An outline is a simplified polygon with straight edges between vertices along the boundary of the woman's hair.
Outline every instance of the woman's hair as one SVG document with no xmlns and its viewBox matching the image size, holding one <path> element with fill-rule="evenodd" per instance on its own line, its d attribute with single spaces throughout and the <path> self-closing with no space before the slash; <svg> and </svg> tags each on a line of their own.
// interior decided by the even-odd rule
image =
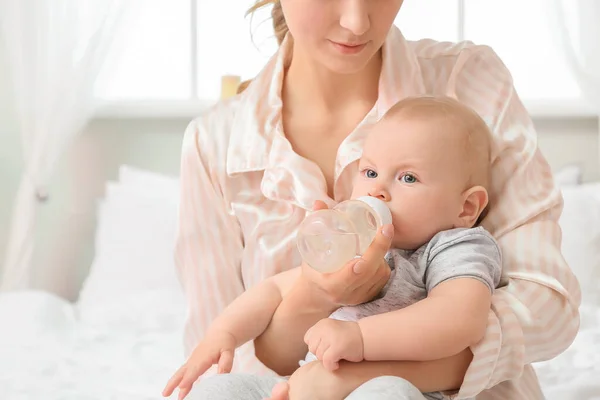
<svg viewBox="0 0 600 400">
<path fill-rule="evenodd" d="M 246 16 L 250 15 L 262 8 L 267 6 L 272 5 L 271 15 L 274 32 L 278 45 L 281 45 L 288 31 L 287 24 L 282 9 L 281 4 L 279 0 L 257 0 L 255 4 L 246 11 Z M 244 91 L 252 80 L 248 80 L 241 83 L 238 87 L 237 92 L 238 94 Z"/>
</svg>

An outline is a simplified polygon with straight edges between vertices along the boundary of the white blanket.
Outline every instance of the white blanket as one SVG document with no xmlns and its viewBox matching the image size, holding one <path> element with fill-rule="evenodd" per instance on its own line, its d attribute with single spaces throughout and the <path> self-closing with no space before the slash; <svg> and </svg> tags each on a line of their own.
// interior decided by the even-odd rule
<svg viewBox="0 0 600 400">
<path fill-rule="evenodd" d="M 160 399 L 160 393 L 167 380 L 182 361 L 181 330 L 184 308 L 177 298 L 167 302 L 163 293 L 149 291 L 125 302 L 106 306 L 84 315 L 78 315 L 78 308 L 55 296 L 40 292 L 28 292 L 0 295 L 0 320 L 5 321 L 0 332 L 0 399 L 5 400 L 37 399 L 56 400 Z M 600 400 L 600 309 L 583 305 L 582 310 L 582 323 L 580 333 L 571 347 L 556 359 L 535 365 L 548 400 Z"/>
<path fill-rule="evenodd" d="M 0 295 L 0 318 L 3 322 L 0 334 L 0 399 L 5 400 L 59 400 L 160 399 L 162 390 L 168 378 L 181 364 L 183 354 L 181 345 L 182 337 L 183 307 L 179 304 L 161 304 L 154 300 L 162 298 L 151 293 L 146 296 L 139 296 L 128 304 L 110 306 L 92 315 L 78 316 L 76 307 L 54 296 L 38 291 Z M 102 320 L 109 322 L 103 324 L 96 323 Z M 116 316 L 111 320 L 106 316 Z"/>
<path fill-rule="evenodd" d="M 547 400 L 600 400 L 600 310 L 597 306 L 584 304 L 580 307 L 581 321 L 580 331 L 574 342 L 565 352 L 553 359 L 545 362 L 536 364 L 535 367 Z"/>
</svg>

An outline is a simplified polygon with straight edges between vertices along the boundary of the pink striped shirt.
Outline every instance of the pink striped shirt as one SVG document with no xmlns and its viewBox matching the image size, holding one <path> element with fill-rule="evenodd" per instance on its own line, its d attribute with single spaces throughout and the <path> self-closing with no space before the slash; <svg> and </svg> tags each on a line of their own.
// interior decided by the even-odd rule
<svg viewBox="0 0 600 400">
<path fill-rule="evenodd" d="M 493 204 L 483 224 L 501 244 L 508 284 L 494 293 L 485 340 L 472 348 L 474 357 L 457 398 L 500 399 L 543 399 L 541 391 L 531 363 L 552 358 L 569 346 L 578 331 L 580 295 L 579 284 L 560 253 L 561 233 L 557 221 L 562 209 L 562 197 L 554 183 L 549 166 L 538 148 L 534 127 L 514 88 L 510 73 L 491 48 L 470 43 L 443 43 L 430 40 L 406 41 L 397 29 L 393 27 L 383 47 L 383 66 L 379 86 L 379 98 L 371 111 L 339 147 L 335 167 L 334 199 L 329 199 L 323 175 L 316 164 L 296 154 L 282 132 L 282 80 L 290 49 L 288 40 L 243 94 L 219 103 L 188 126 L 183 143 L 181 170 L 182 186 L 176 261 L 189 307 L 184 341 L 187 354 L 191 351 L 211 322 L 226 306 L 246 289 L 272 275 L 299 265 L 300 260 L 294 245 L 298 226 L 316 199 L 332 203 L 348 199 L 363 140 L 373 124 L 396 102 L 406 96 L 435 93 L 454 96 L 477 111 L 489 125 L 494 136 L 491 199 Z M 256 360 L 250 343 L 238 350 L 234 370 L 262 374 L 272 373 Z"/>
</svg>

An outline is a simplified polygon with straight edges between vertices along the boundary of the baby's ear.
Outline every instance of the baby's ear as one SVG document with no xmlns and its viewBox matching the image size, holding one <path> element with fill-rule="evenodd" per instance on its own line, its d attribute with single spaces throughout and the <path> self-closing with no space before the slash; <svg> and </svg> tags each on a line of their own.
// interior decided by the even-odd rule
<svg viewBox="0 0 600 400">
<path fill-rule="evenodd" d="M 475 226 L 479 217 L 487 205 L 489 200 L 487 190 L 481 186 L 476 186 L 469 189 L 463 193 L 463 200 L 464 198 L 462 213 L 458 216 L 459 222 L 458 226 L 468 228 Z"/>
</svg>

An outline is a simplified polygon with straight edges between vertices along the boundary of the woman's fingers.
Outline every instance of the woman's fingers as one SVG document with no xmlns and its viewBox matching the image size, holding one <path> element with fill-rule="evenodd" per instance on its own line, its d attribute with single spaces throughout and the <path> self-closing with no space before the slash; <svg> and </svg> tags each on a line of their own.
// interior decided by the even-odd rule
<svg viewBox="0 0 600 400">
<path fill-rule="evenodd" d="M 382 227 L 376 235 L 373 241 L 362 256 L 361 258 L 350 261 L 344 268 L 349 268 L 351 265 L 351 270 L 358 275 L 365 273 L 366 271 L 375 269 L 380 264 L 378 264 L 385 256 L 390 249 L 394 230 L 391 224 Z"/>
<path fill-rule="evenodd" d="M 385 226 L 378 232 L 373 241 L 361 257 L 350 261 L 339 270 L 329 273 L 321 273 L 309 267 L 306 263 L 302 263 L 302 275 L 322 293 L 325 300 L 336 306 L 359 304 L 373 299 L 371 292 L 378 293 L 388 280 L 390 275 L 390 269 L 385 261 L 385 256 L 391 245 L 394 230 L 392 224 Z M 314 206 L 315 210 L 328 207 L 325 203 L 317 201 Z"/>
<path fill-rule="evenodd" d="M 343 278 L 350 292 L 357 292 L 358 298 L 352 303 L 357 304 L 371 299 L 370 294 L 372 286 L 381 287 L 388 281 L 390 271 L 384 259 L 386 254 L 390 249 L 393 233 L 393 228 L 391 224 L 383 227 L 377 234 L 371 244 L 360 259 L 353 260 L 347 264 L 342 270 Z"/>
<path fill-rule="evenodd" d="M 366 249 L 365 253 L 361 257 L 366 263 L 366 265 L 373 267 L 377 266 L 380 260 L 384 258 L 386 254 L 390 249 L 394 233 L 393 225 L 389 224 L 390 225 L 385 225 L 379 230 L 370 246 Z"/>
</svg>

